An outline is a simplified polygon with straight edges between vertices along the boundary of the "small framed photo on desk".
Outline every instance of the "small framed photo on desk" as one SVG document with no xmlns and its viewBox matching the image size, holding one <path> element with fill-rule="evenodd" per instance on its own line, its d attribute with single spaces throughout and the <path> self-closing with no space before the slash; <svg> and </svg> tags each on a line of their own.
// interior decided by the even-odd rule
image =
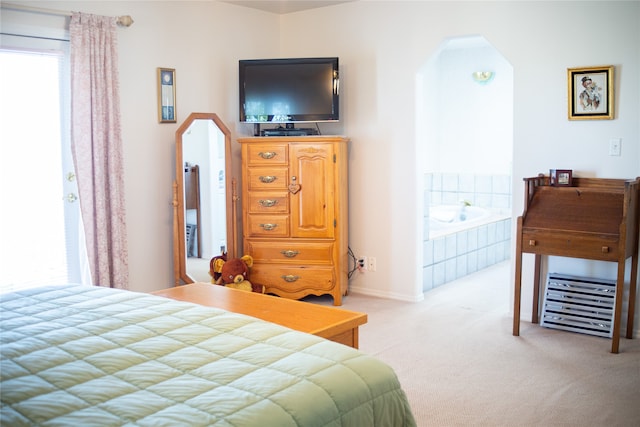
<svg viewBox="0 0 640 427">
<path fill-rule="evenodd" d="M 552 186 L 568 186 L 568 187 L 572 186 L 572 170 L 558 169 L 550 169 L 549 180 L 549 184 Z"/>
</svg>

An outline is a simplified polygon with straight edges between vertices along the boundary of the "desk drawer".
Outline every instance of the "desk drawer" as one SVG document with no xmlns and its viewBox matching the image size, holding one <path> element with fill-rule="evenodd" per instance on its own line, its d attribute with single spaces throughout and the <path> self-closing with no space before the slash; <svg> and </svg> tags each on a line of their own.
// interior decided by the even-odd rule
<svg viewBox="0 0 640 427">
<path fill-rule="evenodd" d="M 251 255 L 254 259 L 262 262 L 266 262 L 306 264 L 317 264 L 332 265 L 333 257 L 334 242 L 299 242 L 292 240 L 283 239 L 278 241 L 247 241 L 245 252 Z"/>
<path fill-rule="evenodd" d="M 598 234 L 574 232 L 568 232 L 544 230 L 528 230 L 524 229 L 522 235 L 522 251 L 528 253 L 599 260 L 610 261 L 617 261 L 619 253 L 618 248 L 618 236 Z"/>
</svg>

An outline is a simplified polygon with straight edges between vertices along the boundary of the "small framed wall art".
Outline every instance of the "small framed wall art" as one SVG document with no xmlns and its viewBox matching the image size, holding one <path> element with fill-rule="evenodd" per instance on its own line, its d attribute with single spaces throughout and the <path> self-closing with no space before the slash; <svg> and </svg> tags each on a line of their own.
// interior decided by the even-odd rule
<svg viewBox="0 0 640 427">
<path fill-rule="evenodd" d="M 556 169 L 551 169 L 549 176 L 549 184 L 552 186 L 565 186 L 569 187 L 572 186 L 572 170 Z"/>
<path fill-rule="evenodd" d="M 614 66 L 601 66 L 597 67 L 568 68 L 568 120 L 583 120 L 614 119 Z"/>
<path fill-rule="evenodd" d="M 176 123 L 176 100 L 175 69 L 163 68 L 157 68 L 158 84 L 158 117 L 160 123 Z"/>
</svg>

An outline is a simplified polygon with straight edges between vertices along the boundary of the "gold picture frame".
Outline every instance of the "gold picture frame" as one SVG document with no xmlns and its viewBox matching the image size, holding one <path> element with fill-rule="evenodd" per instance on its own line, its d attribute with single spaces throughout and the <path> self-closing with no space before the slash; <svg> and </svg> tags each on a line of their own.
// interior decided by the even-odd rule
<svg viewBox="0 0 640 427">
<path fill-rule="evenodd" d="M 160 123 L 176 123 L 176 116 L 177 112 L 176 107 L 176 90 L 175 69 L 157 67 L 158 93 L 158 119 Z"/>
<path fill-rule="evenodd" d="M 568 82 L 568 120 L 610 120 L 614 118 L 614 66 L 600 66 L 598 67 L 588 67 L 570 68 L 567 70 Z"/>
</svg>

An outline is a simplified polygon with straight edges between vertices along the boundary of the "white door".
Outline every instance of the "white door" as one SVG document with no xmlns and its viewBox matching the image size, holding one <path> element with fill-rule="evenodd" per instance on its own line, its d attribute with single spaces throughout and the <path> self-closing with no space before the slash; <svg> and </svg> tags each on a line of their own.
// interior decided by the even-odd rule
<svg viewBox="0 0 640 427">
<path fill-rule="evenodd" d="M 2 199 L 0 213 L 0 291 L 44 284 L 72 282 L 90 284 L 84 237 L 82 231 L 76 182 L 70 148 L 69 125 L 69 66 L 68 43 L 57 41 L 61 48 L 52 50 L 18 50 L 0 49 L 0 186 Z"/>
</svg>

